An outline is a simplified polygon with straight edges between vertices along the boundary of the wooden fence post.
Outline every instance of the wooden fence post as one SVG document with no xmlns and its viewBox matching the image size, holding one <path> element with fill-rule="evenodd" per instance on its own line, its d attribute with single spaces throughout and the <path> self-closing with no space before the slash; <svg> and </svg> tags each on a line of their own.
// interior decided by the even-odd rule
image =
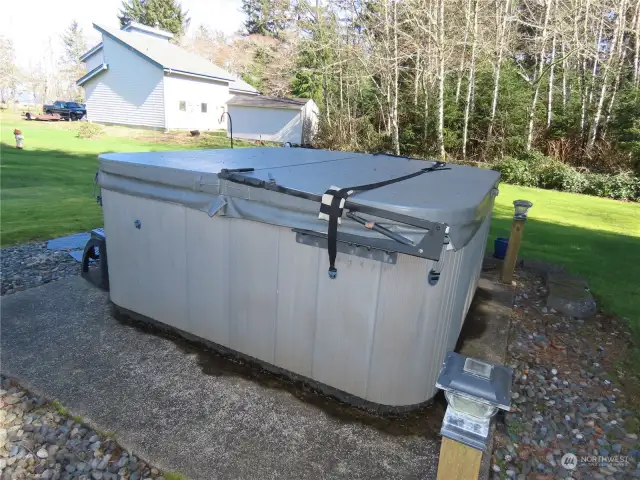
<svg viewBox="0 0 640 480">
<path fill-rule="evenodd" d="M 436 387 L 443 390 L 448 403 L 440 432 L 442 437 L 437 477 L 438 480 L 478 480 L 481 473 L 484 452 L 491 454 L 492 430 L 492 420 L 499 409 L 510 410 L 512 376 L 513 370 L 503 365 L 494 364 L 462 355 L 454 352 L 448 352 L 445 358 L 436 383 Z"/>
<path fill-rule="evenodd" d="M 476 480 L 479 476 L 483 452 L 452 439 L 443 436 L 441 445 L 437 476 L 437 480 Z"/>
<path fill-rule="evenodd" d="M 501 275 L 500 279 L 501 283 L 511 284 L 518 255 L 522 240 L 524 227 L 527 217 L 528 211 L 533 204 L 525 200 L 517 200 L 513 202 L 514 204 L 515 212 L 508 244 L 507 250 L 503 264 Z"/>
</svg>

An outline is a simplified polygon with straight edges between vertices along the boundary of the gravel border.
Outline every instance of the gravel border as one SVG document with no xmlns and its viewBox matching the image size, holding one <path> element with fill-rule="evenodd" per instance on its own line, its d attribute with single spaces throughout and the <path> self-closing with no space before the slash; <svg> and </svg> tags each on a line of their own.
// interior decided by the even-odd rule
<svg viewBox="0 0 640 480">
<path fill-rule="evenodd" d="M 506 363 L 514 369 L 512 404 L 514 411 L 506 414 L 504 423 L 497 431 L 492 459 L 492 479 L 514 478 L 518 480 L 587 479 L 617 479 L 640 478 L 640 421 L 636 413 L 639 405 L 638 386 L 630 372 L 619 366 L 630 357 L 631 336 L 625 323 L 611 315 L 599 314 L 588 321 L 567 317 L 546 306 L 547 290 L 541 278 L 532 273 L 520 272 Z M 575 464 L 562 459 L 568 454 L 577 456 Z"/>
<path fill-rule="evenodd" d="M 45 284 L 69 276 L 80 274 L 81 268 L 80 263 L 71 257 L 67 251 L 57 250 L 50 250 L 46 248 L 46 242 L 24 244 L 0 249 L 0 260 L 1 274 L 0 295 L 6 295 Z"/>
<path fill-rule="evenodd" d="M 55 402 L 50 403 L 43 399 L 22 390 L 17 383 L 2 376 L 0 392 L 0 430 L 0 480 L 42 479 L 53 480 L 144 480 L 148 479 L 165 480 L 161 472 L 122 448 L 104 432 L 95 432 L 78 417 L 69 417 L 63 407 Z"/>
</svg>

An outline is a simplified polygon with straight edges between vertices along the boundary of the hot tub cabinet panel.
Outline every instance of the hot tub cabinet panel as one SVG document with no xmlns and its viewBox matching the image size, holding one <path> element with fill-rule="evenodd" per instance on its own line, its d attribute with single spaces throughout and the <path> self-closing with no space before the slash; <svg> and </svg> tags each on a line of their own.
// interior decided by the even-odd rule
<svg viewBox="0 0 640 480">
<path fill-rule="evenodd" d="M 118 306 L 365 401 L 387 407 L 402 408 L 419 404 L 433 398 L 435 382 L 444 354 L 454 348 L 476 287 L 491 217 L 497 173 L 478 171 L 484 195 L 469 200 L 477 212 L 474 231 L 458 247 L 449 236 L 438 261 L 400 253 L 395 254 L 395 262 L 338 252 L 336 266 L 339 275 L 334 280 L 328 277 L 329 258 L 319 239 L 318 246 L 300 243 L 293 229 L 312 225 L 319 234 L 326 232 L 327 222 L 317 219 L 318 202 L 302 199 L 289 209 L 281 207 L 288 195 L 274 192 L 275 199 L 265 199 L 264 192 L 220 180 L 213 174 L 229 162 L 256 167 L 267 158 L 272 164 L 260 167 L 278 179 L 283 169 L 294 170 L 306 160 L 323 162 L 339 153 L 290 149 L 269 149 L 274 153 L 257 153 L 250 150 L 103 155 L 100 172 L 112 300 Z M 344 218 L 338 230 L 358 233 L 365 228 Z M 278 209 L 280 216 L 264 212 L 264 219 L 257 218 L 262 205 Z M 431 286 L 428 272 L 440 269 L 440 280 Z M 428 173 L 417 177 L 427 184 L 435 180 Z M 222 199 L 229 204 L 209 216 Z M 371 159 L 372 155 L 348 154 L 355 158 Z M 334 178 L 327 178 L 325 188 L 337 183 Z M 437 175 L 455 174 L 456 167 Z M 385 157 L 385 162 L 408 162 Z M 406 228 L 407 236 L 421 233 Z M 163 170 L 173 170 L 174 175 L 164 175 Z M 332 168 L 340 171 L 338 158 Z M 472 168 L 464 175 L 476 175 Z M 341 180 L 351 186 L 354 180 Z"/>
</svg>

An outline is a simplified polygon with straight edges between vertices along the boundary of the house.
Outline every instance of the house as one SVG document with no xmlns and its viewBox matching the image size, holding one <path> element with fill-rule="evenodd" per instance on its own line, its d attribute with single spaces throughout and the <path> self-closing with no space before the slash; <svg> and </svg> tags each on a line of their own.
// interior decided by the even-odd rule
<svg viewBox="0 0 640 480">
<path fill-rule="evenodd" d="M 319 111 L 314 101 L 310 99 L 294 98 L 282 98 L 259 95 L 234 95 L 227 103 L 228 111 L 232 119 L 233 135 L 240 138 L 306 145 L 312 143 L 313 136 L 317 130 Z"/>
<path fill-rule="evenodd" d="M 308 143 L 309 136 L 303 138 L 303 131 L 311 132 L 317 123 L 315 119 L 317 109 L 311 100 L 304 104 L 299 99 L 275 99 L 261 96 L 259 91 L 239 78 L 207 60 L 170 42 L 173 37 L 171 33 L 136 23 L 131 23 L 119 30 L 94 24 L 94 28 L 102 34 L 102 42 L 87 51 L 81 58 L 86 67 L 86 74 L 76 82 L 85 89 L 87 116 L 89 121 L 104 124 L 114 124 L 165 130 L 207 130 L 228 129 L 226 111 L 232 119 L 234 137 L 241 137 L 244 131 L 251 138 L 297 143 Z M 252 97 L 264 99 L 257 105 L 242 104 Z"/>
<path fill-rule="evenodd" d="M 86 65 L 87 73 L 76 82 L 85 88 L 88 121 L 106 124 L 118 124 L 166 130 L 173 129 L 194 129 L 209 130 L 226 128 L 226 119 L 222 116 L 226 108 L 226 101 L 233 95 L 259 95 L 257 90 L 228 72 L 199 56 L 184 50 L 169 41 L 172 37 L 171 33 L 131 22 L 121 30 L 108 29 L 97 24 L 93 25 L 102 35 L 102 42 L 91 49 L 80 58 Z"/>
</svg>

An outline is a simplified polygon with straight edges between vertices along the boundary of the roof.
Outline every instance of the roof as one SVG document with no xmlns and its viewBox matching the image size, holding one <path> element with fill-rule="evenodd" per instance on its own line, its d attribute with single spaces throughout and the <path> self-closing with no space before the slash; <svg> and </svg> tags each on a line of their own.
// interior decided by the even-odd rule
<svg viewBox="0 0 640 480">
<path fill-rule="evenodd" d="M 265 96 L 252 96 L 234 95 L 227 103 L 227 105 L 263 108 L 300 109 L 312 99 L 300 98 L 285 98 Z"/>
<path fill-rule="evenodd" d="M 170 39 L 174 37 L 172 33 L 135 22 L 130 22 L 122 28 L 123 31 L 134 30 L 138 30 L 150 33 Z"/>
<path fill-rule="evenodd" d="M 259 94 L 260 92 L 252 86 L 243 80 L 239 77 L 237 77 L 231 82 L 229 87 L 231 91 L 235 91 L 255 94 Z"/>
<path fill-rule="evenodd" d="M 174 44 L 162 39 L 146 35 L 137 34 L 119 30 L 114 30 L 95 24 L 95 28 L 103 34 L 135 52 L 142 57 L 169 73 L 193 75 L 231 82 L 235 80 L 234 76 L 228 72 L 198 55 L 187 51 Z"/>
<path fill-rule="evenodd" d="M 76 81 L 77 85 L 81 86 L 87 82 L 87 81 L 103 72 L 104 71 L 108 69 L 108 65 L 103 63 L 99 65 L 90 71 L 88 72 L 82 77 Z"/>
<path fill-rule="evenodd" d="M 99 51 L 103 48 L 103 45 L 104 44 L 100 43 L 91 48 L 86 52 L 79 58 L 80 61 L 84 61 L 89 57 Z"/>
</svg>

